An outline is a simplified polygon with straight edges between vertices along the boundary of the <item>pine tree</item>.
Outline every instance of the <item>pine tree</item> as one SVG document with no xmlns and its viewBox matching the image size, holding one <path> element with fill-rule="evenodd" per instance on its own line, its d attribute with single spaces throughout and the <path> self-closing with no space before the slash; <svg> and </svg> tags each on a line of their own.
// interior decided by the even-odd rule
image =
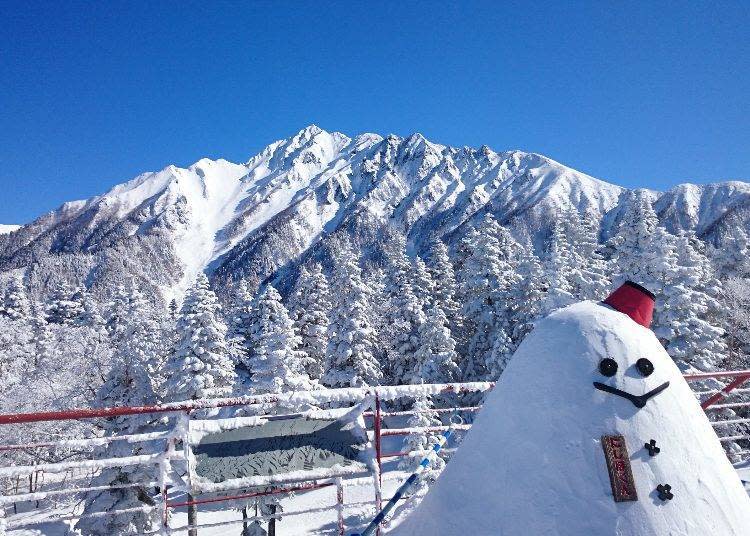
<svg viewBox="0 0 750 536">
<path fill-rule="evenodd" d="M 58 285 L 52 295 L 48 303 L 47 310 L 47 321 L 54 324 L 73 325 L 83 312 L 82 291 L 78 288 L 74 291 L 67 283 L 63 282 Z"/>
<path fill-rule="evenodd" d="M 509 302 L 513 304 L 512 314 L 510 322 L 512 327 L 511 338 L 516 347 L 533 328 L 534 324 L 542 315 L 542 305 L 545 301 L 547 290 L 546 283 L 539 260 L 531 249 L 524 248 L 518 260 L 517 269 L 519 277 L 517 285 L 510 290 Z"/>
<path fill-rule="evenodd" d="M 390 229 L 383 249 L 385 257 L 387 279 L 386 290 L 387 302 L 385 331 L 380 335 L 385 344 L 388 361 L 388 379 L 395 384 L 403 384 L 408 383 L 416 367 L 415 352 L 419 345 L 419 328 L 425 319 L 422 302 L 416 295 L 413 278 L 411 262 L 406 254 L 406 240 L 403 234 Z"/>
<path fill-rule="evenodd" d="M 297 349 L 301 341 L 294 331 L 294 325 L 281 301 L 281 297 L 274 287 L 269 284 L 265 288 L 258 301 L 258 330 L 255 337 L 257 348 L 247 365 L 251 373 L 253 394 L 279 393 L 310 389 L 313 385 L 305 370 L 307 358 L 305 353 Z"/>
<path fill-rule="evenodd" d="M 210 289 L 207 277 L 201 273 L 185 297 L 177 324 L 177 338 L 175 346 L 166 364 L 167 379 L 165 383 L 167 400 L 176 401 L 221 396 L 230 392 L 235 376 L 233 363 L 226 340 L 227 329 L 221 318 L 221 308 L 215 293 Z"/>
<path fill-rule="evenodd" d="M 674 313 L 663 319 L 662 332 L 668 333 L 667 351 L 674 360 L 685 368 L 691 366 L 704 371 L 714 370 L 722 364 L 727 355 L 727 349 L 724 337 L 724 330 L 720 328 L 718 318 L 721 307 L 716 298 L 721 292 L 720 284 L 714 275 L 707 258 L 697 249 L 700 245 L 694 236 L 684 234 L 676 238 L 676 249 L 678 257 L 678 273 L 668 290 L 665 301 L 665 309 Z"/>
<path fill-rule="evenodd" d="M 500 226 L 491 215 L 487 215 L 482 223 L 480 231 L 472 231 L 464 238 L 464 247 L 471 252 L 464 262 L 460 273 L 461 295 L 463 302 L 463 311 L 470 337 L 464 374 L 466 380 L 478 380 L 487 377 L 487 369 L 486 364 L 490 358 L 495 339 L 503 329 L 506 333 L 510 330 L 509 322 L 512 309 L 510 301 L 511 290 L 518 285 L 518 275 L 516 269 L 516 260 L 520 251 L 518 245 L 512 238 L 506 229 Z"/>
<path fill-rule="evenodd" d="M 599 300 L 605 298 L 610 286 L 608 265 L 604 257 L 603 248 L 600 244 L 598 238 L 599 233 L 598 218 L 593 214 L 588 213 L 582 216 L 575 210 L 569 210 L 566 214 L 566 231 L 573 254 L 573 259 L 576 265 L 571 277 L 574 295 L 580 300 L 592 299 Z"/>
<path fill-rule="evenodd" d="M 306 369 L 311 379 L 320 379 L 323 373 L 326 350 L 328 343 L 328 319 L 331 309 L 331 300 L 328 282 L 320 264 L 315 263 L 308 267 L 302 266 L 291 301 L 290 312 L 295 324 L 295 331 L 300 337 L 300 350 L 306 354 L 308 359 Z"/>
<path fill-rule="evenodd" d="M 457 381 L 460 373 L 457 363 L 458 358 L 455 348 L 455 342 L 447 325 L 447 319 L 439 305 L 434 305 L 428 312 L 426 321 L 420 327 L 420 345 L 416 353 L 417 368 L 414 372 L 410 383 L 448 383 Z"/>
<path fill-rule="evenodd" d="M 427 451 L 437 443 L 439 435 L 425 430 L 416 430 L 406 436 L 403 451 L 413 453 L 411 456 L 403 457 L 398 464 L 399 469 L 412 472 L 425 456 Z M 441 426 L 442 424 L 436 413 L 432 412 L 434 406 L 428 396 L 422 396 L 416 399 L 412 407 L 413 413 L 407 421 L 407 427 L 413 429 L 420 429 Z M 435 455 L 420 479 L 416 493 L 420 492 L 431 480 L 435 480 L 446 464 L 444 459 L 439 456 Z"/>
<path fill-rule="evenodd" d="M 413 260 L 413 275 L 412 279 L 414 292 L 419 303 L 425 313 L 433 304 L 433 298 L 435 291 L 435 284 L 425 262 L 418 256 Z"/>
<path fill-rule="evenodd" d="M 364 285 L 358 256 L 346 241 L 338 240 L 331 244 L 334 267 L 331 283 L 332 288 L 338 289 L 333 296 L 333 304 L 328 331 L 329 341 L 326 354 L 326 369 L 322 379 L 324 384 L 331 387 L 343 387 L 369 385 L 377 385 L 382 380 L 382 372 L 374 354 L 377 336 L 370 323 L 368 316 L 369 301 L 368 290 Z"/>
<path fill-rule="evenodd" d="M 255 341 L 251 338 L 255 328 L 256 319 L 255 302 L 250 281 L 242 278 L 238 283 L 230 299 L 228 310 L 228 333 L 227 338 L 233 358 L 241 368 L 247 369 L 247 363 L 254 353 Z"/>
<path fill-rule="evenodd" d="M 163 350 L 157 322 L 143 309 L 146 302 L 136 290 L 132 288 L 128 313 L 107 379 L 98 392 L 97 407 L 153 405 L 158 401 L 152 385 L 152 362 Z M 84 514 L 150 506 L 155 504 L 145 488 L 137 485 L 154 479 L 152 469 L 142 466 L 104 468 L 91 482 L 91 486 L 122 486 L 134 483 L 135 487 L 105 489 L 88 493 L 84 505 Z M 151 512 L 137 511 L 102 517 L 80 519 L 75 527 L 84 534 L 107 536 L 114 534 L 140 534 L 151 529 L 156 514 L 155 510 Z M 132 415 L 108 419 L 104 422 L 105 438 L 153 431 L 153 416 Z M 94 458 L 107 458 L 131 456 L 155 453 L 162 448 L 159 442 L 141 442 L 134 444 L 123 441 L 114 441 L 98 449 Z"/>
<path fill-rule="evenodd" d="M 652 236 L 658 225 L 658 220 L 652 206 L 648 192 L 644 190 L 635 190 L 629 194 L 626 205 L 626 209 L 617 232 L 610 245 L 614 248 L 613 260 L 616 274 L 613 281 L 615 288 L 627 280 L 631 280 L 648 288 L 653 282 L 649 263 L 652 253 Z"/>
<path fill-rule="evenodd" d="M 105 333 L 105 321 L 103 317 L 98 303 L 90 293 L 86 292 L 83 296 L 83 305 L 81 314 L 77 317 L 77 325 L 89 327 L 98 332 Z"/>
<path fill-rule="evenodd" d="M 554 223 L 551 235 L 547 244 L 546 253 L 543 269 L 547 291 L 542 306 L 542 314 L 545 315 L 557 309 L 567 306 L 575 301 L 574 293 L 576 289 L 573 281 L 581 279 L 578 270 L 578 261 L 575 257 L 569 238 L 566 232 L 566 226 L 563 219 L 557 218 Z"/>
<path fill-rule="evenodd" d="M 461 308 L 456 298 L 458 293 L 458 285 L 455 272 L 448 253 L 448 248 L 441 240 L 435 239 L 431 244 L 429 256 L 429 269 L 434 286 L 434 302 L 439 305 L 447 317 L 449 327 L 459 346 L 463 330 L 463 319 L 461 315 Z"/>
<path fill-rule="evenodd" d="M 14 275 L 9 281 L 0 309 L 0 314 L 7 316 L 14 320 L 29 321 L 31 314 L 31 306 L 21 275 Z"/>
<path fill-rule="evenodd" d="M 486 365 L 489 380 L 496 381 L 500 376 L 507 366 L 516 347 L 512 340 L 505 329 L 498 330 L 491 353 L 487 360 Z"/>
</svg>

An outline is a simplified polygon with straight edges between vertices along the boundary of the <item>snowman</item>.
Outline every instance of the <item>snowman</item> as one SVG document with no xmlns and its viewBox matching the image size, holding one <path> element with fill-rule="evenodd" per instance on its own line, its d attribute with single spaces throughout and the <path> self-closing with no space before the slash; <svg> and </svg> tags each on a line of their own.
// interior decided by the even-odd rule
<svg viewBox="0 0 750 536">
<path fill-rule="evenodd" d="M 716 536 L 750 535 L 750 501 L 705 415 L 678 369 L 649 328 L 655 299 L 647 289 L 628 281 L 602 303 L 582 302 L 558 311 L 541 321 L 519 347 L 456 454 L 416 510 L 389 533 L 402 536 L 431 535 L 510 536 L 573 535 L 665 535 Z"/>
</svg>

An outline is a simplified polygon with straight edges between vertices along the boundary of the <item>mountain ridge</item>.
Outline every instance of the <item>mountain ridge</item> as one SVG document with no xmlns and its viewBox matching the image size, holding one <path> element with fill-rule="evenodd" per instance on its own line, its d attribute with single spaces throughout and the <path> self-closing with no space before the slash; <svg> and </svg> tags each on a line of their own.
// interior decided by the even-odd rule
<svg viewBox="0 0 750 536">
<path fill-rule="evenodd" d="M 203 158 L 183 169 L 172 164 L 159 171 L 143 173 L 92 198 L 67 203 L 8 234 L 0 235 L 0 270 L 31 269 L 37 262 L 66 261 L 64 255 L 78 255 L 75 279 L 95 286 L 102 272 L 115 271 L 126 277 L 149 278 L 128 258 L 119 263 L 113 257 L 125 251 L 149 257 L 161 271 L 155 285 L 166 298 L 179 297 L 200 271 L 208 271 L 220 284 L 248 276 L 261 281 L 296 262 L 329 235 L 345 228 L 361 233 L 361 241 L 372 240 L 379 227 L 393 225 L 407 234 L 411 253 L 422 253 L 428 240 L 437 235 L 451 242 L 486 212 L 490 212 L 520 240 L 532 244 L 540 251 L 554 219 L 572 209 L 600 221 L 603 241 L 614 232 L 631 190 L 588 175 L 543 155 L 516 150 L 497 152 L 488 147 L 453 147 L 432 142 L 417 132 L 405 138 L 366 133 L 352 137 L 310 125 L 291 137 L 275 141 L 243 163 Z M 672 232 L 695 231 L 702 239 L 718 243 L 725 228 L 738 225 L 750 230 L 750 184 L 738 180 L 703 185 L 681 184 L 665 192 L 650 191 L 660 220 Z M 39 274 L 39 279 L 50 279 L 54 274 Z"/>
</svg>

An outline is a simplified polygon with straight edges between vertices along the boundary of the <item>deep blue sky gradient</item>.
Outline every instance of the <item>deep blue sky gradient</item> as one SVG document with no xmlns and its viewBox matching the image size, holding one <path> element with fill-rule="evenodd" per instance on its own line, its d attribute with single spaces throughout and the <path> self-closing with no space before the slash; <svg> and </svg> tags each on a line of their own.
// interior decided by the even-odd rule
<svg viewBox="0 0 750 536">
<path fill-rule="evenodd" d="M 405 135 L 417 131 L 439 143 L 537 151 L 587 173 L 623 185 L 665 189 L 677 183 L 750 178 L 750 3 L 746 2 L 436 2 L 53 2 L 47 3 L 3 1 L 0 8 L 0 223 L 24 223 L 64 201 L 92 196 L 143 171 L 160 169 L 173 162 L 184 167 L 204 156 L 242 162 L 273 140 L 289 136 L 310 123 L 351 134 L 367 131 Z"/>
</svg>

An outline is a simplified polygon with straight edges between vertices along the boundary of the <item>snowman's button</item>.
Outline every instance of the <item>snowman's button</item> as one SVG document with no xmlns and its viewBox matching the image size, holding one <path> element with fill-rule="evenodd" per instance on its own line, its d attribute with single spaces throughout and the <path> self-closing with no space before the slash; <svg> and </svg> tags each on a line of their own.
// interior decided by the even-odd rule
<svg viewBox="0 0 750 536">
<path fill-rule="evenodd" d="M 648 451 L 649 452 L 649 456 L 653 457 L 654 456 L 660 452 L 660 448 L 656 446 L 656 442 L 653 438 L 647 443 L 645 443 L 645 447 Z"/>
<path fill-rule="evenodd" d="M 671 486 L 668 484 L 659 484 L 656 490 L 658 494 L 659 499 L 663 501 L 671 500 L 675 496 L 671 492 Z"/>
</svg>

